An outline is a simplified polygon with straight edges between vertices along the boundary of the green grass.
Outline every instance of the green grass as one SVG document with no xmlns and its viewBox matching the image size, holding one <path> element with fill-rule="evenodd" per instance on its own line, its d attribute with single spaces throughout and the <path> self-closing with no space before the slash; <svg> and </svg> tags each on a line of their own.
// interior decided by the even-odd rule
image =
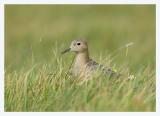
<svg viewBox="0 0 160 116">
<path fill-rule="evenodd" d="M 5 5 L 5 86 L 5 101 L 4 105 L 5 111 L 154 111 L 156 110 L 155 63 L 155 5 L 43 5 Z M 66 73 L 73 59 L 74 53 L 61 56 L 60 52 L 66 48 L 68 48 L 71 40 L 83 37 L 87 39 L 89 43 L 90 56 L 97 61 L 103 64 L 114 66 L 122 73 L 126 75 L 133 75 L 137 78 L 130 80 L 125 75 L 118 79 L 114 79 L 99 75 L 100 76 L 94 75 L 92 80 L 82 84 L 69 79 L 69 76 L 66 77 Z M 129 47 L 127 57 L 126 54 L 127 49 L 123 46 L 130 42 L 134 42 L 133 46 Z"/>
</svg>

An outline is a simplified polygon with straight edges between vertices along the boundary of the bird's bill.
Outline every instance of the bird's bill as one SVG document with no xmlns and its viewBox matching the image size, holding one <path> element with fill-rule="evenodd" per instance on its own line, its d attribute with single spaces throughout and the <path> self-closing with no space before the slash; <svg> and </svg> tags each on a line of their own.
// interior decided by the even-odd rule
<svg viewBox="0 0 160 116">
<path fill-rule="evenodd" d="M 67 49 L 61 52 L 61 54 L 64 54 L 70 51 L 70 48 Z"/>
</svg>

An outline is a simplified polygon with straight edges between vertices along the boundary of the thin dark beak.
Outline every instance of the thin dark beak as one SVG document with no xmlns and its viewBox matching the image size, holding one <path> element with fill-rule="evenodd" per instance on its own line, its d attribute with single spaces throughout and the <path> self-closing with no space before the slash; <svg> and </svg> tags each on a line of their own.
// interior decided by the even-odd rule
<svg viewBox="0 0 160 116">
<path fill-rule="evenodd" d="M 60 53 L 63 54 L 64 54 L 70 51 L 70 48 L 67 49 Z"/>
</svg>

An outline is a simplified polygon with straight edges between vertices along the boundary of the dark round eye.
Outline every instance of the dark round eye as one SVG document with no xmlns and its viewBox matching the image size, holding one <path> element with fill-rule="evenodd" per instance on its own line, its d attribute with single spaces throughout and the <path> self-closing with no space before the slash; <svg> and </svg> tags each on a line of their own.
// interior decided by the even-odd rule
<svg viewBox="0 0 160 116">
<path fill-rule="evenodd" d="M 81 43 L 77 43 L 77 45 L 81 45 Z"/>
</svg>

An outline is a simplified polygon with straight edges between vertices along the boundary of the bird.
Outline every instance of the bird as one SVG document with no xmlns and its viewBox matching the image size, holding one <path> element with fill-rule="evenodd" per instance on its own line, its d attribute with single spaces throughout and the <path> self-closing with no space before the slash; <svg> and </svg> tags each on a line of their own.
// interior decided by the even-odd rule
<svg viewBox="0 0 160 116">
<path fill-rule="evenodd" d="M 114 71 L 113 70 L 111 67 L 108 67 L 104 65 L 98 63 L 92 59 L 90 58 L 89 53 L 88 46 L 88 42 L 86 40 L 82 39 L 77 39 L 79 40 L 73 40 L 71 43 L 69 48 L 64 50 L 60 53 L 63 54 L 70 52 L 74 52 L 75 53 L 75 57 L 73 65 L 70 70 L 72 76 L 73 75 L 75 77 L 79 77 L 85 79 L 89 78 L 93 74 L 98 70 L 99 70 L 105 75 L 109 77 L 119 77 L 120 75 L 120 74 Z"/>
</svg>

